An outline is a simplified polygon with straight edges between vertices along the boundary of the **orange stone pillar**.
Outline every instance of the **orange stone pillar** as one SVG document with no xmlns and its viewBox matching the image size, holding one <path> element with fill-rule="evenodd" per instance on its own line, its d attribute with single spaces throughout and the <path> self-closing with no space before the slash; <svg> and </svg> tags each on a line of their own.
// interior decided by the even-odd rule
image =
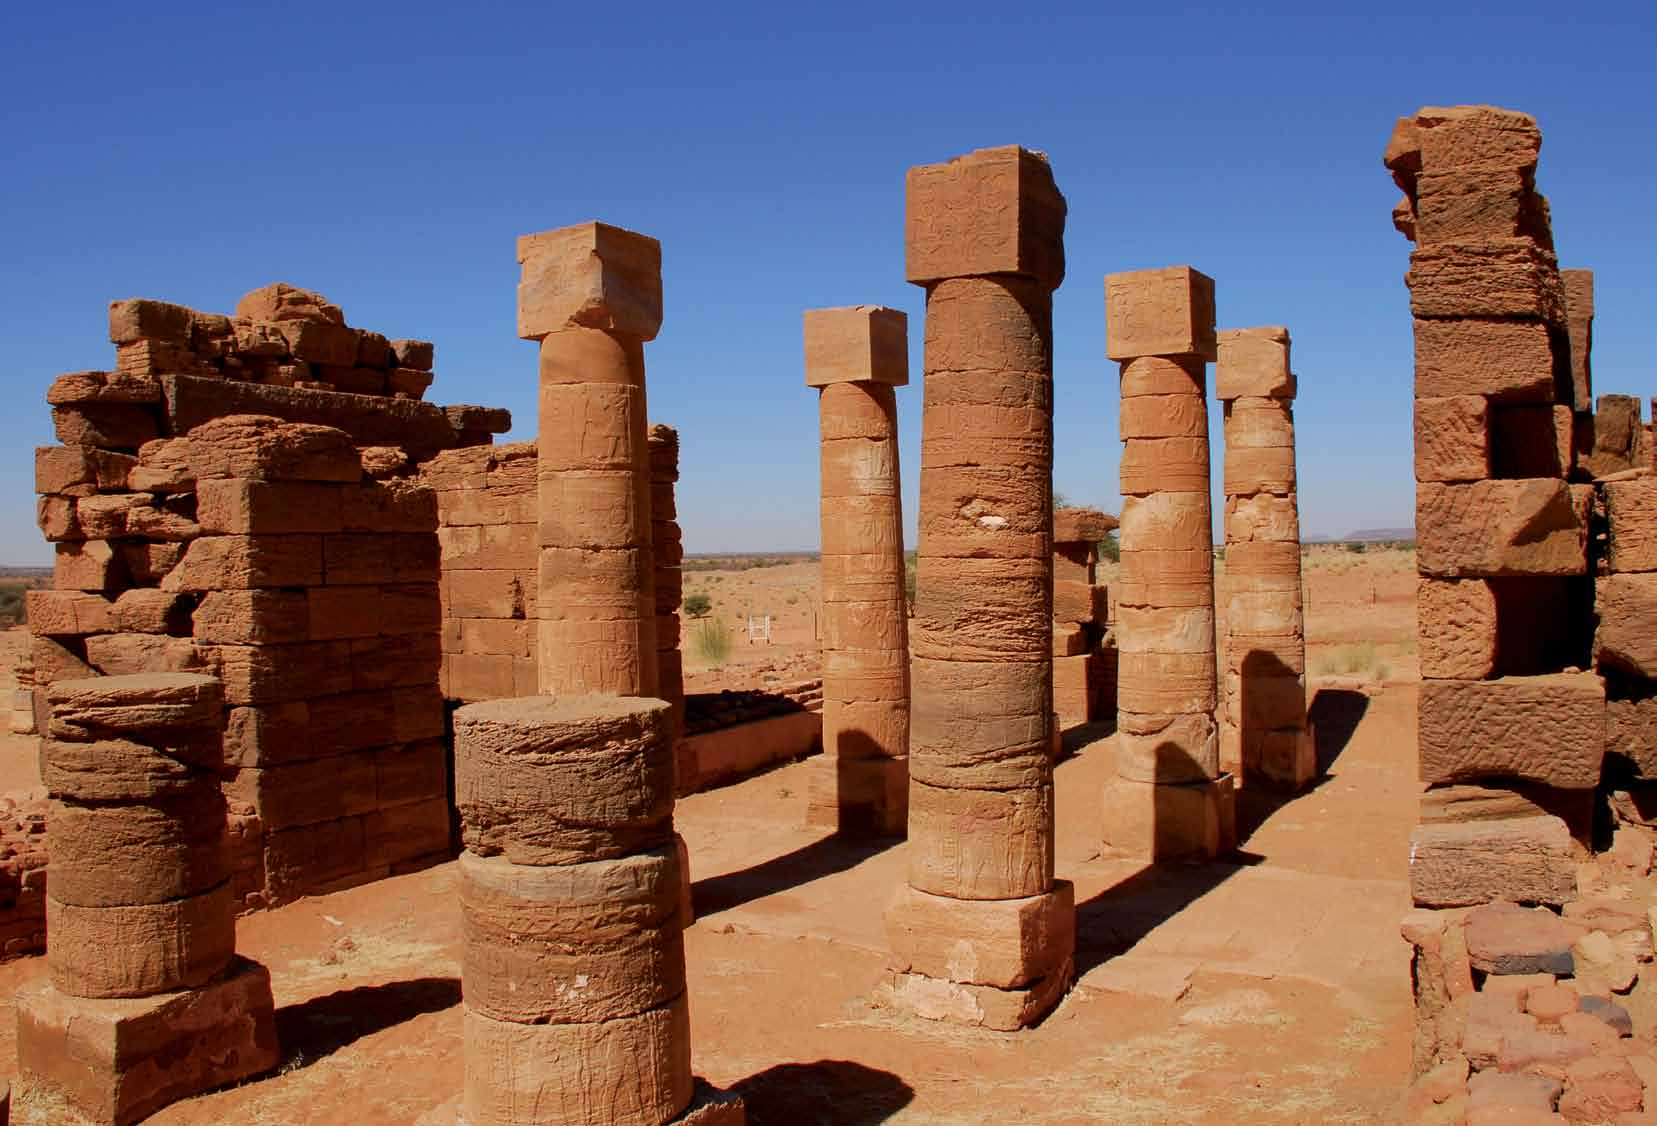
<svg viewBox="0 0 1657 1126">
<path fill-rule="evenodd" d="M 1121 481 L 1117 770 L 1105 791 L 1104 841 L 1112 850 L 1147 859 L 1217 855 L 1235 846 L 1234 779 L 1220 770 L 1216 717 L 1217 685 L 1206 366 L 1216 355 L 1213 281 L 1187 266 L 1109 275 L 1106 280 L 1107 354 L 1121 363 Z"/>
<path fill-rule="evenodd" d="M 660 248 L 656 240 L 604 224 L 588 223 L 519 238 L 518 335 L 540 344 L 538 686 L 542 694 L 599 693 L 654 697 L 659 691 L 643 344 L 656 336 L 661 320 Z"/>
<path fill-rule="evenodd" d="M 209 676 L 171 673 L 56 681 L 49 686 L 50 728 L 42 747 L 43 780 L 53 800 L 47 898 L 49 982 L 18 992 L 18 1065 L 28 1087 L 14 1121 L 64 1121 L 64 1102 L 79 1113 L 74 1120 L 113 1124 L 135 1123 L 174 1102 L 270 1070 L 279 1060 L 269 973 L 262 965 L 236 957 L 236 902 L 232 896 L 224 801 L 219 786 L 223 700 L 221 681 Z"/>
<path fill-rule="evenodd" d="M 811 310 L 804 314 L 806 384 L 819 389 L 820 423 L 824 695 L 823 706 L 823 755 L 811 761 L 807 822 L 861 835 L 903 835 L 907 819 L 910 692 L 895 388 L 908 382 L 907 323 L 904 312 L 871 306 Z"/>
<path fill-rule="evenodd" d="M 1051 293 L 1062 282 L 1065 206 L 1044 156 L 1010 145 L 911 170 L 907 182 L 907 279 L 927 289 L 917 605 L 912 628 L 914 699 L 910 749 L 909 879 L 886 912 L 893 974 L 880 997 L 919 1015 L 1013 1030 L 1034 1023 L 1063 996 L 1073 975 L 1074 910 L 1072 885 L 1055 879 L 1051 735 L 1052 501 L 1052 380 Z"/>
<path fill-rule="evenodd" d="M 1225 447 L 1224 466 L 1226 558 L 1223 585 L 1224 620 L 1221 766 L 1243 781 L 1299 789 L 1311 782 L 1317 770 L 1315 747 L 1307 724 L 1300 541 L 1296 485 L 1293 409 L 1296 382 L 1289 366 L 1289 335 L 1283 327 L 1262 327 L 1219 332 L 1215 390 L 1224 410 Z"/>
</svg>

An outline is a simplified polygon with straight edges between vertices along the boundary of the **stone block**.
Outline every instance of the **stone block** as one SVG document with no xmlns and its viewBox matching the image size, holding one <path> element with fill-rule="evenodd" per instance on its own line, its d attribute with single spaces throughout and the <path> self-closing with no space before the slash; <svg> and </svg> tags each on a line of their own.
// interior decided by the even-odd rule
<svg viewBox="0 0 1657 1126">
<path fill-rule="evenodd" d="M 1066 270 L 1062 244 L 1067 204 L 1057 188 L 1046 156 L 1015 145 L 977 150 L 947 162 L 911 168 L 907 176 L 905 213 L 906 277 L 912 283 L 926 285 L 953 278 L 1011 275 L 1034 279 L 1049 291 L 1060 287 Z"/>
<path fill-rule="evenodd" d="M 90 404 L 127 404 L 156 403 L 161 400 L 161 386 L 154 379 L 143 376 L 127 376 L 117 372 L 93 371 L 63 373 L 54 379 L 46 394 L 46 402 L 52 406 L 78 406 Z"/>
<path fill-rule="evenodd" d="M 1528 239 L 1510 238 L 1421 245 L 1412 254 L 1406 281 L 1411 291 L 1411 308 L 1414 316 L 1426 318 L 1509 318 L 1533 320 L 1560 327 L 1565 323 L 1563 290 L 1554 254 Z"/>
<path fill-rule="evenodd" d="M 225 802 L 206 771 L 194 771 L 191 786 L 182 793 L 133 802 L 57 801 L 50 814 L 53 871 L 50 893 L 58 902 L 79 908 L 111 908 L 157 904 L 207 893 L 229 878 L 228 858 L 223 846 Z M 63 756 L 59 755 L 53 774 L 62 777 Z M 60 744 L 59 747 L 84 748 L 88 744 Z"/>
<path fill-rule="evenodd" d="M 95 447 L 104 449 L 135 451 L 144 444 L 160 436 L 155 411 L 143 404 L 99 402 L 70 406 L 56 406 L 51 408 L 56 437 L 65 446 Z"/>
<path fill-rule="evenodd" d="M 1121 491 L 1125 497 L 1142 497 L 1161 492 L 1207 492 L 1210 472 L 1209 445 L 1206 437 L 1192 438 L 1132 439 L 1125 442 L 1119 465 Z M 1251 480 L 1256 476 L 1251 469 L 1242 472 Z"/>
<path fill-rule="evenodd" d="M 1541 144 L 1541 133 L 1532 115 L 1488 105 L 1465 105 L 1450 107 L 1422 107 L 1413 118 L 1419 170 L 1428 172 L 1445 171 L 1459 168 L 1534 169 Z"/>
<path fill-rule="evenodd" d="M 531 867 L 462 852 L 459 864 L 461 910 L 465 937 L 463 975 L 468 1010 L 499 1020 L 525 1024 L 607 1021 L 637 1015 L 671 1002 L 686 990 L 679 901 L 684 883 L 675 846 L 669 845 L 636 855 L 594 862 Z M 572 980 L 585 983 L 578 990 L 567 987 Z"/>
<path fill-rule="evenodd" d="M 440 787 L 440 796 L 383 807 L 363 816 L 365 864 L 369 871 L 407 871 L 425 864 L 445 862 L 453 857 L 452 827 L 448 799 Z"/>
<path fill-rule="evenodd" d="M 1594 315 L 1594 296 L 1593 271 L 1583 269 L 1568 269 L 1561 271 L 1566 307 L 1572 393 L 1571 406 L 1578 410 L 1587 410 L 1593 401 L 1591 370 L 1592 330 Z"/>
<path fill-rule="evenodd" d="M 353 688 L 349 641 L 331 641 L 281 645 L 210 645 L 201 647 L 208 665 L 223 680 L 225 702 L 231 705 L 279 703 L 313 696 L 345 693 Z"/>
<path fill-rule="evenodd" d="M 186 672 L 200 670 L 203 662 L 191 638 L 142 633 L 109 633 L 89 637 L 86 643 L 87 663 L 104 676 L 120 676 L 154 672 Z"/>
<path fill-rule="evenodd" d="M 175 1101 L 239 1082 L 274 1068 L 280 1060 L 268 970 L 259 964 L 237 959 L 218 977 L 200 988 L 138 999 L 92 1000 L 65 995 L 50 985 L 33 986 L 18 996 L 18 1067 L 27 1080 L 97 1122 L 124 1125 L 140 1121 Z M 18 1107 L 19 1118 L 28 1116 L 27 1108 Z"/>
<path fill-rule="evenodd" d="M 322 538 L 315 535 L 224 535 L 203 537 L 190 544 L 178 566 L 167 576 L 163 589 L 170 591 L 196 592 L 276 587 L 298 587 L 320 585 L 323 580 Z"/>
<path fill-rule="evenodd" d="M 184 637 L 191 634 L 194 600 L 185 595 L 153 589 L 135 589 L 121 593 L 110 609 L 110 621 L 116 631 L 162 634 Z"/>
<path fill-rule="evenodd" d="M 1116 773 L 1122 781 L 1169 784 L 1207 782 L 1220 775 L 1219 735 L 1214 717 L 1206 712 L 1175 715 L 1146 715 L 1122 711 L 1118 713 L 1115 753 Z"/>
<path fill-rule="evenodd" d="M 665 843 L 671 832 L 673 753 L 668 727 L 669 705 L 662 701 L 625 697 L 541 696 L 471 704 L 455 713 L 455 790 L 466 848 L 479 855 L 503 854 L 514 863 L 567 863 L 620 856 Z"/>
<path fill-rule="evenodd" d="M 1418 565 L 1422 574 L 1445 578 L 1514 575 L 1580 575 L 1586 570 L 1587 515 L 1564 482 L 1553 478 L 1519 480 L 1491 480 L 1460 484 L 1420 482 L 1417 489 Z"/>
<path fill-rule="evenodd" d="M 1567 406 L 1535 404 L 1531 405 L 1498 405 L 1491 411 L 1489 428 L 1491 475 L 1500 478 L 1517 478 L 1566 477 L 1572 470 L 1575 458 L 1574 418 Z"/>
<path fill-rule="evenodd" d="M 342 533 L 322 537 L 322 548 L 324 580 L 328 585 L 350 585 L 428 583 L 439 581 L 441 570 L 440 550 L 436 535 L 427 533 L 372 534 L 368 533 Z"/>
<path fill-rule="evenodd" d="M 294 481 L 272 482 L 235 478 L 201 480 L 197 490 L 197 518 L 205 532 L 224 535 L 326 533 L 341 531 L 341 488 L 336 485 Z"/>
<path fill-rule="evenodd" d="M 1112 777 L 1105 785 L 1103 840 L 1107 847 L 1118 854 L 1154 861 L 1188 858 L 1214 859 L 1236 848 L 1235 788 L 1233 776 L 1225 774 L 1213 780 L 1180 784 L 1148 783 Z"/>
<path fill-rule="evenodd" d="M 176 900 L 136 905 L 85 907 L 62 903 L 47 891 L 47 932 L 52 936 L 48 966 L 54 986 L 70 996 L 103 998 L 138 997 L 204 985 L 221 972 L 235 951 L 234 905 L 227 882 L 210 891 Z"/>
<path fill-rule="evenodd" d="M 216 418 L 189 430 L 191 466 L 198 481 L 213 478 L 238 478 L 268 481 L 312 481 L 356 483 L 362 479 L 360 459 L 349 435 L 342 430 L 308 423 L 285 422 L 271 415 L 242 414 Z"/>
<path fill-rule="evenodd" d="M 1465 941 L 1472 968 L 1494 975 L 1570 975 L 1573 971 L 1571 948 L 1576 932 L 1564 923 L 1556 913 L 1546 908 L 1524 908 L 1510 902 L 1495 902 L 1478 906 L 1468 913 L 1464 922 Z"/>
<path fill-rule="evenodd" d="M 45 694 L 51 709 L 50 735 L 55 739 L 90 742 L 111 734 L 122 738 L 145 737 L 147 733 L 170 733 L 217 729 L 223 696 L 220 684 L 213 677 L 187 673 L 153 673 L 141 675 L 54 681 Z"/>
<path fill-rule="evenodd" d="M 1443 398 L 1419 398 L 1415 400 L 1414 433 L 1415 476 L 1417 481 L 1478 481 L 1492 476 L 1491 420 L 1489 402 L 1478 394 Z"/>
<path fill-rule="evenodd" d="M 902 387 L 908 383 L 907 316 L 902 311 L 878 306 L 861 305 L 857 306 L 808 310 L 803 314 L 806 379 L 807 387 L 820 387 L 839 382 L 870 382 Z"/>
<path fill-rule="evenodd" d="M 647 341 L 655 338 L 662 319 L 661 252 L 658 240 L 606 224 L 591 222 L 520 237 L 516 245 L 521 274 L 518 290 L 518 335 L 524 339 L 537 339 L 568 327 L 581 326 Z"/>
<path fill-rule="evenodd" d="M 1418 581 L 1417 609 L 1421 675 L 1433 679 L 1481 680 L 1491 675 L 1495 668 L 1498 633 L 1497 601 L 1490 583 L 1482 579 L 1439 579 L 1423 576 Z"/>
<path fill-rule="evenodd" d="M 1603 494 L 1608 524 L 1609 567 L 1612 572 L 1657 572 L 1657 477 L 1643 476 L 1604 483 Z"/>
<path fill-rule="evenodd" d="M 1504 167 L 1488 168 L 1460 168 L 1421 173 L 1417 178 L 1418 188 L 1415 203 L 1417 241 L 1422 245 L 1450 242 L 1524 238 L 1548 248 L 1553 244 L 1546 201 L 1534 191 L 1534 170 Z"/>
<path fill-rule="evenodd" d="M 1657 679 L 1657 573 L 1613 574 L 1597 584 L 1597 604 L 1599 623 L 1595 639 L 1595 663 L 1600 668 L 1648 679 Z"/>
<path fill-rule="evenodd" d="M 1642 424 L 1642 406 L 1638 397 L 1621 395 L 1600 395 L 1592 417 L 1592 443 L 1583 442 L 1582 467 L 1595 478 L 1610 477 L 1644 464 L 1646 460 L 1641 454 L 1644 432 Z"/>
<path fill-rule="evenodd" d="M 244 802 L 254 808 L 268 832 L 326 822 L 365 813 L 378 807 L 376 757 L 373 751 L 361 751 L 289 764 L 240 770 L 225 778 L 224 793 L 231 802 Z"/>
<path fill-rule="evenodd" d="M 667 1004 L 637 1015 L 597 1022 L 528 1024 L 495 1020 L 468 1007 L 464 1017 L 465 1057 L 465 1112 L 470 1122 L 487 1123 L 544 1120 L 563 1121 L 670 1122 L 691 1100 L 690 1037 L 686 999 L 683 995 Z M 581 1082 L 569 1082 L 572 1075 L 581 1076 Z"/>
<path fill-rule="evenodd" d="M 1578 673 L 1479 681 L 1429 680 L 1422 682 L 1419 701 L 1420 778 L 1426 784 L 1513 777 L 1563 789 L 1592 789 L 1599 781 L 1603 751 L 1605 702 L 1603 683 L 1594 674 Z"/>
<path fill-rule="evenodd" d="M 1480 394 L 1495 402 L 1553 402 L 1556 377 L 1565 361 L 1546 325 L 1537 321 L 1491 320 L 1416 320 L 1415 325 L 1415 393 L 1419 397 L 1441 397 Z"/>
<path fill-rule="evenodd" d="M 297 320 L 313 320 L 336 324 L 344 324 L 343 311 L 319 293 L 299 288 L 283 282 L 277 282 L 252 291 L 242 297 L 235 306 L 235 317 L 239 319 L 279 323 Z"/>
<path fill-rule="evenodd" d="M 1081 507 L 1060 507 L 1053 511 L 1053 543 L 1058 544 L 1084 544 L 1091 547 L 1105 540 L 1118 526 L 1117 518 L 1096 509 Z"/>
<path fill-rule="evenodd" d="M 1007 989 L 1028 985 L 1061 969 L 1073 956 L 1075 936 L 1074 890 L 1070 882 L 1060 880 L 1047 893 L 1018 899 L 971 901 L 926 894 L 906 885 L 900 888 L 887 907 L 885 917 L 890 952 L 889 965 L 895 973 L 914 972 L 938 979 Z"/>
<path fill-rule="evenodd" d="M 1290 342 L 1288 330 L 1280 326 L 1223 330 L 1217 333 L 1217 365 L 1215 371 L 1215 396 L 1223 402 L 1245 397 L 1294 399 L 1296 391 L 1296 379 L 1290 368 Z"/>
<path fill-rule="evenodd" d="M 112 600 L 96 593 L 68 590 L 30 589 L 25 592 L 26 617 L 30 631 L 36 636 L 80 636 L 111 631 L 116 628 Z"/>
<path fill-rule="evenodd" d="M 418 462 L 455 445 L 455 432 L 439 408 L 426 402 L 385 396 L 347 395 L 339 392 L 187 375 L 162 375 L 165 423 L 172 435 L 190 434 L 202 425 L 233 415 L 271 416 L 291 423 L 312 424 L 344 431 L 356 446 L 397 446 Z M 303 479 L 358 480 L 342 462 L 326 476 L 309 476 Z"/>
<path fill-rule="evenodd" d="M 153 340 L 179 344 L 189 344 L 195 315 L 193 311 L 185 306 L 148 299 L 128 299 L 111 302 L 109 306 L 109 340 L 116 345 L 133 343 L 142 340 Z"/>
<path fill-rule="evenodd" d="M 1053 875 L 1052 781 L 1006 790 L 957 789 L 925 784 L 914 777 L 917 765 L 914 753 L 923 747 L 917 739 L 912 745 L 909 826 L 909 884 L 918 890 L 960 899 L 1007 899 L 1042 894 L 1051 888 Z M 1034 748 L 1041 761 L 1047 761 L 1047 741 L 1044 737 Z"/>
<path fill-rule="evenodd" d="M 894 973 L 877 986 L 870 1002 L 877 1007 L 892 1009 L 912 1016 L 997 1031 L 1016 1031 L 1036 1024 L 1063 999 L 1074 978 L 1074 963 L 1067 963 L 1057 971 L 1026 986 L 1009 989 L 961 983 L 917 973 Z"/>
<path fill-rule="evenodd" d="M 1106 290 L 1107 355 L 1111 360 L 1126 361 L 1145 356 L 1173 357 L 1188 356 L 1211 362 L 1217 358 L 1214 281 L 1188 265 L 1107 275 Z"/>
<path fill-rule="evenodd" d="M 360 878 L 366 866 L 366 842 L 363 816 L 265 833 L 263 862 L 266 878 L 265 894 L 272 903 L 284 902 L 319 888 Z"/>
<path fill-rule="evenodd" d="M 1410 868 L 1411 891 L 1416 906 L 1435 907 L 1470 906 L 1500 900 L 1557 905 L 1575 897 L 1577 854 L 1566 823 L 1557 817 L 1545 816 L 1461 823 L 1424 824 L 1417 827 L 1412 838 Z"/>
<path fill-rule="evenodd" d="M 807 826 L 827 828 L 849 836 L 903 836 L 907 825 L 909 774 L 907 758 L 852 758 L 826 752 L 807 760 Z"/>
</svg>

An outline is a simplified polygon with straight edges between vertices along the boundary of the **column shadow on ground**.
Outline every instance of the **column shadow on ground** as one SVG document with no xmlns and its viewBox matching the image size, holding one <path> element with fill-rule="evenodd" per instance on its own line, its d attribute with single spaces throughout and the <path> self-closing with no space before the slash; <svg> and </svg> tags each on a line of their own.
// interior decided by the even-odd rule
<svg viewBox="0 0 1657 1126">
<path fill-rule="evenodd" d="M 744 869 L 695 881 L 692 885 L 693 904 L 696 916 L 701 918 L 847 870 L 901 843 L 902 837 L 867 838 L 833 834 L 789 852 Z"/>
<path fill-rule="evenodd" d="M 733 1089 L 744 1098 L 748 1122 L 754 1126 L 868 1126 L 884 1122 L 911 1102 L 916 1092 L 896 1074 L 847 1060 L 820 1060 L 810 1063 L 776 1065 L 738 1082 Z"/>
<path fill-rule="evenodd" d="M 1076 906 L 1076 973 L 1078 978 L 1107 961 L 1129 951 L 1154 930 L 1244 868 L 1260 863 L 1264 857 L 1236 850 L 1225 859 L 1204 863 L 1151 864 Z"/>
<path fill-rule="evenodd" d="M 1308 722 L 1313 725 L 1319 775 L 1325 775 L 1348 745 L 1370 705 L 1370 697 L 1365 693 L 1348 689 L 1320 688 L 1315 694 L 1308 708 Z"/>
<path fill-rule="evenodd" d="M 282 1070 L 289 1071 L 309 1066 L 357 1040 L 426 1013 L 441 1011 L 462 1003 L 461 981 L 454 977 L 425 977 L 416 979 L 345 989 L 279 1008 L 274 1015 L 278 1040 L 283 1055 Z"/>
</svg>

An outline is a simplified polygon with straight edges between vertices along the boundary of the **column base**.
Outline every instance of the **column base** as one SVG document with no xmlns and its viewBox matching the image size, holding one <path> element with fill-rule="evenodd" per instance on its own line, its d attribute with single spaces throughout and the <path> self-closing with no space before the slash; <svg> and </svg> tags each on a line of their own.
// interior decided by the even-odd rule
<svg viewBox="0 0 1657 1126">
<path fill-rule="evenodd" d="M 907 828 L 908 800 L 907 757 L 854 759 L 825 754 L 807 760 L 807 826 L 830 828 L 843 835 L 864 837 L 905 836 Z"/>
<path fill-rule="evenodd" d="M 279 1062 L 269 972 L 258 963 L 237 958 L 217 977 L 199 988 L 134 999 L 86 999 L 65 995 L 49 984 L 20 992 L 17 998 L 20 1092 L 17 1100 L 20 1120 L 27 1121 L 30 1106 L 45 1112 L 42 1121 L 73 1122 L 68 1113 L 80 1114 L 85 1122 L 118 1126 L 139 1121 L 173 1102 L 273 1069 Z"/>
<path fill-rule="evenodd" d="M 1056 880 L 1052 890 L 1041 895 L 1009 900 L 960 900 L 901 887 L 887 908 L 885 919 L 890 943 L 889 977 L 876 989 L 875 1003 L 923 1017 L 1009 1031 L 1035 1024 L 1062 998 L 1072 981 L 1075 940 L 1074 888 L 1068 881 Z"/>
<path fill-rule="evenodd" d="M 1262 785 L 1277 789 L 1297 791 L 1309 785 L 1317 775 L 1317 757 L 1314 733 L 1309 722 L 1305 727 L 1245 731 L 1229 724 L 1221 727 L 1221 769 L 1237 776 L 1242 784 L 1250 786 Z"/>
<path fill-rule="evenodd" d="M 745 1126 L 746 1118 L 745 1105 L 740 1095 L 718 1089 L 699 1078 L 695 1080 L 691 1102 L 680 1114 L 669 1121 L 680 1126 Z M 473 1120 L 466 1115 L 463 1095 L 457 1095 L 424 1113 L 416 1121 L 416 1126 L 473 1126 Z"/>
<path fill-rule="evenodd" d="M 1219 778 L 1201 782 L 1170 784 L 1140 782 L 1114 777 L 1105 786 L 1103 841 L 1115 853 L 1146 860 L 1213 859 L 1236 848 L 1235 792 L 1233 775 L 1223 773 Z"/>
<path fill-rule="evenodd" d="M 1074 979 L 1073 959 L 1067 959 L 1053 973 L 1026 986 L 1008 989 L 954 982 L 911 972 L 890 971 L 885 980 L 878 984 L 870 1001 L 876 1006 L 923 1018 L 1000 1031 L 1017 1031 L 1035 1025 L 1063 999 Z"/>
</svg>

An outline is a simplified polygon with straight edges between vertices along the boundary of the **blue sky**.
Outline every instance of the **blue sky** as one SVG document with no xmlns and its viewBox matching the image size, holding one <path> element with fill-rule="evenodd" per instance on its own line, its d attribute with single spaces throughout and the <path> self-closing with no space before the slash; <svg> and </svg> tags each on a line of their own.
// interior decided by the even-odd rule
<svg viewBox="0 0 1657 1126">
<path fill-rule="evenodd" d="M 596 217 L 654 235 L 664 243 L 665 325 L 647 353 L 651 417 L 682 429 L 681 515 L 688 551 L 816 548 L 816 395 L 803 386 L 799 314 L 815 306 L 876 302 L 908 310 L 917 376 L 924 294 L 903 281 L 903 179 L 907 167 L 1010 142 L 1047 151 L 1069 206 L 1067 281 L 1056 295 L 1056 487 L 1077 504 L 1119 505 L 1116 370 L 1103 356 L 1102 276 L 1120 270 L 1189 263 L 1216 278 L 1221 327 L 1285 323 L 1294 335 L 1303 527 L 1311 534 L 1410 523 L 1412 511 L 1407 243 L 1389 227 L 1395 192 L 1379 160 L 1394 118 L 1425 104 L 1491 102 L 1535 113 L 1545 131 L 1539 185 L 1550 196 L 1562 264 L 1597 270 L 1596 390 L 1649 394 L 1657 98 L 1650 65 L 1656 20 L 1649 6 L 1504 3 L 1459 6 L 1090 4 L 726 5 L 270 5 L 244 12 L 222 4 L 123 5 L 15 5 L 0 44 L 0 367 L 12 409 L 0 417 L 0 563 L 49 560 L 33 521 L 31 447 L 52 440 L 43 391 L 56 372 L 113 365 L 104 312 L 109 299 L 144 295 L 227 312 L 241 293 L 275 279 L 318 289 L 343 306 L 352 325 L 437 342 L 436 401 L 509 406 L 518 440 L 534 436 L 535 348 L 514 338 L 515 236 Z M 919 378 L 900 394 L 908 515 L 913 525 L 920 424 Z"/>
</svg>

